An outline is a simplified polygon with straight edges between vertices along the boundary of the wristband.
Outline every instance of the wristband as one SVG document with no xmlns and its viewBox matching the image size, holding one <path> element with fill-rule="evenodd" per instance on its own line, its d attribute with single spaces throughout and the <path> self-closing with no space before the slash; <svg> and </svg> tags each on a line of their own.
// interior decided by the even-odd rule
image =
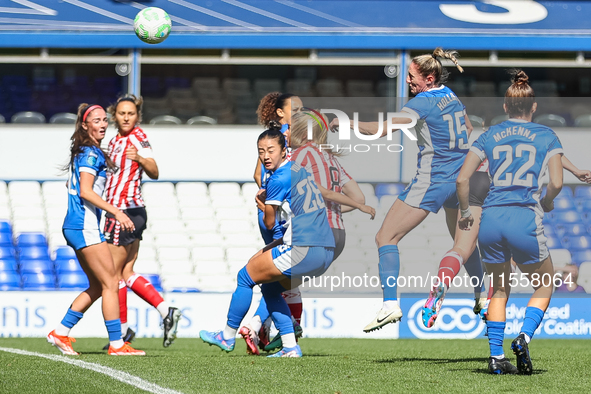
<svg viewBox="0 0 591 394">
<path fill-rule="evenodd" d="M 469 206 L 466 210 L 460 209 L 461 217 L 462 218 L 467 218 L 471 216 L 471 212 Z"/>
</svg>

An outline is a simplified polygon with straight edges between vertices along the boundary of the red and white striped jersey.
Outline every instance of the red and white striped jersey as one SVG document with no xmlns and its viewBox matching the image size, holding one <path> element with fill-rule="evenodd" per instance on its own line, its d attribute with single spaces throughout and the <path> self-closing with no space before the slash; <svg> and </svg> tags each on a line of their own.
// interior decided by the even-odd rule
<svg viewBox="0 0 591 394">
<path fill-rule="evenodd" d="M 138 150 L 138 154 L 144 158 L 153 158 L 153 153 L 149 142 L 144 132 L 139 127 L 135 127 L 127 136 L 116 136 L 109 142 L 108 151 L 108 155 L 117 167 L 116 172 L 109 172 L 106 188 L 106 201 L 110 204 L 120 209 L 127 209 L 146 206 L 145 205 L 141 195 L 141 188 L 140 186 L 143 173 L 143 169 L 138 163 L 127 158 L 126 153 L 126 149 L 133 146 Z"/>
<path fill-rule="evenodd" d="M 485 159 L 479 166 L 476 171 L 481 172 L 488 172 L 489 168 L 489 164 L 488 159 Z"/>
<path fill-rule="evenodd" d="M 341 193 L 344 185 L 352 179 L 334 156 L 324 151 L 320 150 L 316 144 L 310 142 L 294 151 L 291 160 L 306 168 L 314 177 L 315 181 L 325 188 L 336 192 Z M 331 228 L 344 229 L 341 212 L 341 204 L 326 200 L 326 204 L 328 220 Z"/>
</svg>

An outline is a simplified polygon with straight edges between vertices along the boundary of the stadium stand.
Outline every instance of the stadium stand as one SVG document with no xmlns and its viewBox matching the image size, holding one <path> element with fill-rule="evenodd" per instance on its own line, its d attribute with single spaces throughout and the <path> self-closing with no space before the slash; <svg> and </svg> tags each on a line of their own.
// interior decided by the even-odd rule
<svg viewBox="0 0 591 394">
<path fill-rule="evenodd" d="M 203 291 L 216 292 L 231 291 L 235 285 L 235 274 L 263 244 L 257 227 L 256 208 L 251 202 L 258 188 L 255 183 L 217 182 L 147 182 L 142 186 L 150 221 L 142 242 L 136 269 L 143 274 L 148 274 L 160 291 L 192 292 Z M 61 234 L 61 223 L 65 214 L 64 199 L 66 191 L 62 181 L 13 181 L 8 183 L 0 182 L 0 207 L 6 206 L 8 217 L 0 221 L 0 290 L 77 290 L 85 288 L 87 282 L 73 250 L 66 245 Z M 591 240 L 590 225 L 586 215 L 591 213 L 591 187 L 577 186 L 574 192 L 567 186 L 555 202 L 555 210 L 544 218 L 545 232 L 554 262 L 557 267 L 569 264 L 582 265 L 591 260 Z M 344 215 L 347 232 L 347 247 L 332 270 L 372 273 L 376 270 L 375 236 L 385 215 L 405 185 L 397 183 L 360 183 L 368 204 L 376 206 L 378 218 L 371 222 L 364 214 L 354 211 Z M 440 215 L 430 215 L 421 225 L 421 232 L 410 234 L 401 241 L 406 260 L 435 263 L 453 244 Z M 18 217 L 24 204 L 39 217 Z M 35 231 L 23 231 L 28 220 L 42 228 Z M 405 265 L 405 274 L 413 274 L 411 264 Z"/>
</svg>

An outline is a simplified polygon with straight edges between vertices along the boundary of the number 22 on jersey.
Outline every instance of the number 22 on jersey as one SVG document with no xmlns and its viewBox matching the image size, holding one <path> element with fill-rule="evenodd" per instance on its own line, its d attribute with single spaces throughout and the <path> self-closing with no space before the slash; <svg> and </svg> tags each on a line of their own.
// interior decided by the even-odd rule
<svg viewBox="0 0 591 394">
<path fill-rule="evenodd" d="M 321 197 L 321 193 L 320 191 L 314 182 L 311 176 L 298 182 L 297 186 L 297 190 L 300 195 L 304 196 L 304 201 L 303 208 L 305 213 L 309 213 L 325 207 L 324 201 Z"/>
<path fill-rule="evenodd" d="M 493 184 L 496 186 L 508 186 L 513 185 L 531 187 L 533 184 L 533 174 L 530 173 L 526 175 L 525 179 L 522 179 L 523 175 L 534 165 L 536 156 L 536 149 L 533 145 L 520 144 L 516 146 L 515 151 L 511 145 L 500 145 L 493 148 L 493 159 L 498 161 L 501 157 L 501 153 L 505 153 L 503 161 L 495 173 L 493 180 Z M 527 161 L 525 161 L 514 174 L 510 172 L 505 172 L 513 162 L 516 159 L 522 159 L 515 163 L 517 165 L 524 161 L 523 156 L 526 151 L 528 155 Z M 504 175 L 504 179 L 500 178 Z"/>
</svg>

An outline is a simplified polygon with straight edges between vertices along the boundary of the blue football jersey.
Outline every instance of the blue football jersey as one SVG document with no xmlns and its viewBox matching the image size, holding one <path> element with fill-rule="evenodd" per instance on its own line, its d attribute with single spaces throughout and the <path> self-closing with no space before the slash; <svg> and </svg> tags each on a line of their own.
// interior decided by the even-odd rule
<svg viewBox="0 0 591 394">
<path fill-rule="evenodd" d="M 291 204 L 290 208 L 293 216 L 291 222 L 291 239 L 290 243 L 285 242 L 285 235 L 284 238 L 284 243 L 298 246 L 306 246 L 335 247 L 334 237 L 328 221 L 325 204 L 322 195 L 315 182 L 313 177 L 307 170 L 294 162 L 291 167 Z"/>
<path fill-rule="evenodd" d="M 291 200 L 291 178 L 290 174 L 291 170 L 291 162 L 286 160 L 273 172 L 269 172 L 270 175 L 266 183 L 266 199 L 265 204 L 274 205 L 278 206 L 276 220 L 281 229 L 285 239 L 285 234 L 291 223 L 291 217 L 292 217 L 290 208 Z"/>
<path fill-rule="evenodd" d="M 417 143 L 419 148 L 417 168 L 417 175 L 428 175 L 431 182 L 455 182 L 469 148 L 467 129 L 464 118 L 466 114 L 465 107 L 453 92 L 447 87 L 443 85 L 418 94 L 403 107 L 402 111 L 412 114 L 418 119 L 415 129 L 417 136 Z"/>
<path fill-rule="evenodd" d="M 100 229 L 101 209 L 86 201 L 80 197 L 80 172 L 86 172 L 95 176 L 94 180 L 93 189 L 100 197 L 103 194 L 106 182 L 106 162 L 104 154 L 100 148 L 92 146 L 91 147 L 85 146 L 79 154 L 75 157 L 70 169 L 68 185 L 69 198 L 68 201 L 68 209 L 63 226 L 64 229 Z"/>
<path fill-rule="evenodd" d="M 489 172 L 492 179 L 491 187 L 483 207 L 515 205 L 526 206 L 538 204 L 540 198 L 542 183 L 542 179 L 547 170 L 549 158 L 557 154 L 562 154 L 563 150 L 560 141 L 551 128 L 542 125 L 517 119 L 510 119 L 499 124 L 492 126 L 476 140 L 470 150 L 478 155 L 481 160 L 488 159 L 489 163 Z"/>
</svg>

